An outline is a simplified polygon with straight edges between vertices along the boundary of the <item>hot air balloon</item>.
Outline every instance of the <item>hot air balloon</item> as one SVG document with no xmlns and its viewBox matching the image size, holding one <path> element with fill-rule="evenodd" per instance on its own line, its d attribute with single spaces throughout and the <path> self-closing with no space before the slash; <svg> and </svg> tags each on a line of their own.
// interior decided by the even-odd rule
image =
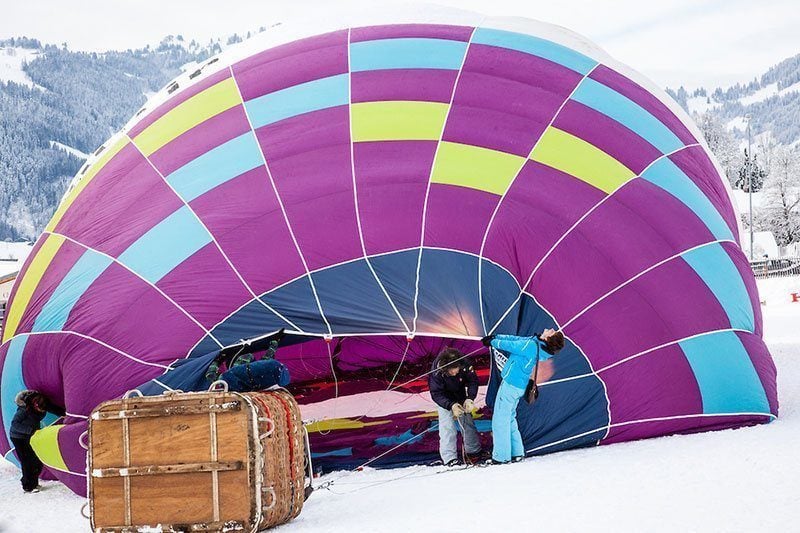
<svg viewBox="0 0 800 533">
<path fill-rule="evenodd" d="M 657 436 L 764 423 L 777 417 L 776 370 L 764 342 L 757 290 L 750 267 L 738 244 L 739 230 L 727 183 L 694 124 L 665 93 L 582 38 L 560 28 L 524 19 L 448 16 L 446 12 L 421 22 L 401 19 L 288 34 L 277 27 L 172 82 L 82 167 L 26 262 L 10 300 L 0 348 L 1 453 L 15 460 L 7 436 L 16 393 L 24 388 L 40 390 L 68 412 L 66 417 L 36 434 L 34 447 L 54 474 L 80 494 L 85 492 L 85 453 L 80 443 L 88 414 L 98 404 L 147 383 L 168 383 L 184 363 L 226 350 L 259 349 L 258 339 L 282 328 L 287 333 L 276 357 L 290 369 L 294 391 L 306 417 L 316 464 L 323 469 L 420 463 L 436 457 L 435 409 L 425 385 L 432 358 L 447 345 L 474 356 L 489 406 L 499 383 L 494 363 L 477 341 L 488 333 L 533 335 L 551 326 L 564 332 L 568 346 L 539 370 L 541 398 L 518 409 L 519 424 L 527 455 Z M 477 428 L 487 436 L 492 411 L 486 407 L 478 413 Z"/>
</svg>

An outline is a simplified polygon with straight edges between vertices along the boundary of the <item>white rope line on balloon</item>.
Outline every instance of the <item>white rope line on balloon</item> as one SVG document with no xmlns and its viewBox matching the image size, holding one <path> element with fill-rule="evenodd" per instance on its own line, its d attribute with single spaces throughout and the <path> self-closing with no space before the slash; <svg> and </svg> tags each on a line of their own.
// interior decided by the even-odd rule
<svg viewBox="0 0 800 533">
<path fill-rule="evenodd" d="M 619 290 L 655 269 L 673 260 L 698 249 L 716 244 L 727 243 L 737 244 L 732 239 L 718 239 L 694 246 L 677 253 L 654 264 L 646 268 L 604 294 L 578 312 L 578 313 L 561 325 L 561 330 L 565 329 L 581 316 L 595 306 Z"/>
<path fill-rule="evenodd" d="M 369 269 L 387 300 L 400 321 L 409 333 L 411 330 L 386 289 L 376 272 L 367 254 L 360 215 L 358 193 L 354 157 L 353 123 L 352 116 L 352 70 L 350 49 L 351 45 L 351 32 L 352 28 L 348 28 L 347 54 L 348 66 L 348 102 L 349 124 L 349 145 L 354 204 L 358 233 L 361 248 L 364 259 Z"/>
<path fill-rule="evenodd" d="M 478 295 L 480 307 L 481 320 L 484 333 L 487 331 L 483 306 L 482 289 L 482 260 L 488 236 L 495 218 L 508 193 L 544 136 L 557 119 L 565 106 L 571 99 L 582 84 L 601 63 L 597 62 L 581 79 L 563 101 L 547 125 L 539 135 L 530 151 L 515 173 L 495 206 L 484 233 L 480 247 L 478 265 Z"/>
<path fill-rule="evenodd" d="M 86 415 L 83 415 L 75 413 L 71 413 L 67 411 L 66 413 L 65 411 L 65 416 L 68 417 L 83 419 L 86 419 L 90 418 Z"/>
<path fill-rule="evenodd" d="M 78 241 L 75 239 L 64 234 L 52 231 L 44 231 L 43 234 L 48 234 L 58 236 L 86 249 L 103 256 L 120 266 L 141 280 L 156 291 L 176 308 L 180 311 L 211 338 L 217 344 L 222 348 L 222 343 L 215 337 L 211 331 L 204 326 L 184 308 L 174 300 L 155 284 L 145 278 L 125 264 L 110 255 Z"/>
<path fill-rule="evenodd" d="M 664 348 L 678 344 L 682 342 L 709 335 L 728 332 L 739 332 L 753 335 L 754 333 L 748 330 L 737 328 L 722 328 L 711 330 L 691 335 L 684 337 L 655 346 L 629 356 L 607 365 L 592 372 L 544 382 L 540 384 L 540 386 L 556 384 L 594 376 L 613 368 Z"/>
<path fill-rule="evenodd" d="M 162 180 L 189 211 L 207 233 L 211 241 L 242 285 L 250 295 L 267 309 L 279 317 L 294 328 L 299 329 L 294 323 L 263 301 L 255 293 L 232 262 L 213 234 L 201 218 L 189 204 L 168 181 L 161 171 L 141 149 L 128 134 L 125 135 L 128 140 L 148 163 L 153 170 L 160 176 Z"/>
<path fill-rule="evenodd" d="M 241 102 L 242 102 L 242 109 L 248 122 L 251 134 L 258 148 L 270 184 L 277 201 L 291 238 L 308 277 L 311 289 L 320 315 L 328 330 L 328 334 L 332 334 L 332 328 L 323 310 L 316 287 L 305 257 L 300 247 L 287 213 L 285 206 L 279 192 L 262 146 L 257 137 L 251 118 L 244 101 L 238 81 L 231 65 L 228 68 Z M 295 326 L 295 329 L 300 329 Z"/>
<path fill-rule="evenodd" d="M 683 146 L 671 152 L 662 155 L 655 159 L 649 164 L 637 175 L 622 183 L 610 193 L 604 197 L 594 205 L 568 228 L 554 243 L 537 263 L 524 284 L 520 285 L 522 289 L 517 297 L 509 306 L 489 331 L 490 333 L 494 331 L 519 301 L 522 296 L 524 290 L 531 282 L 533 278 L 543 264 L 566 237 L 589 216 L 611 198 L 620 190 L 628 184 L 639 178 L 656 163 L 661 160 L 681 151 L 693 147 L 700 146 L 699 143 L 695 143 Z"/>
<path fill-rule="evenodd" d="M 526 450 L 526 454 L 535 452 L 550 447 L 593 434 L 602 431 L 606 431 L 606 436 L 611 428 L 621 427 L 645 423 L 675 420 L 716 417 L 756 416 L 767 417 L 773 419 L 777 418 L 774 414 L 770 413 L 754 412 L 743 412 L 739 413 L 701 413 L 648 418 L 608 424 L 585 432 L 555 441 Z"/>
<path fill-rule="evenodd" d="M 318 433 L 323 436 L 328 435 L 332 430 L 335 424 L 339 394 L 339 383 L 335 368 L 335 365 L 333 361 L 333 355 L 331 347 L 332 338 L 326 336 L 325 342 L 327 349 L 332 375 L 334 379 L 334 400 L 332 416 L 333 423 L 331 423 L 331 427 L 326 430 L 319 429 Z M 327 420 L 326 416 L 322 421 Z"/>
<path fill-rule="evenodd" d="M 335 268 L 339 266 L 359 261 L 364 258 L 356 257 L 309 271 L 313 274 Z M 307 276 L 306 274 L 302 274 L 274 287 L 261 295 L 262 298 Z M 368 255 L 372 258 L 419 250 L 419 246 L 412 247 L 377 253 Z M 479 257 L 473 252 L 434 246 L 424 246 L 425 249 L 449 252 Z M 504 266 L 488 258 L 482 258 L 507 273 L 518 289 L 522 289 L 519 282 L 511 271 Z M 252 302 L 251 300 L 245 302 L 214 325 L 211 331 L 224 323 Z M 288 329 L 286 333 L 319 337 L 325 337 L 325 333 L 312 333 Z M 372 331 L 363 333 L 337 334 L 336 337 L 378 335 Z M 454 338 L 473 340 L 481 338 L 476 336 L 452 335 L 445 335 Z M 409 332 L 386 332 L 385 335 L 405 335 Z M 192 347 L 188 353 L 192 352 L 204 339 L 200 338 Z M 414 335 L 438 336 L 432 333 L 424 333 L 418 332 Z M 437 335 L 441 337 L 442 333 Z"/>
<path fill-rule="evenodd" d="M 425 233 L 425 228 L 427 221 L 427 212 L 432 180 L 444 134 L 453 106 L 454 98 L 456 94 L 463 70 L 475 33 L 486 18 L 484 15 L 476 26 L 471 31 L 460 66 L 458 70 L 451 94 L 449 103 L 437 143 L 427 181 L 425 197 L 424 198 L 421 222 L 420 239 L 420 244 L 415 275 L 414 312 L 414 316 L 412 326 L 412 334 L 416 333 L 417 327 L 418 309 L 419 286 L 422 256 L 424 247 Z"/>
<path fill-rule="evenodd" d="M 74 335 L 96 343 L 114 352 L 140 364 L 166 369 L 171 367 L 157 363 L 150 362 L 142 360 L 91 336 L 70 330 L 49 330 L 47 331 L 41 331 L 18 333 L 16 334 L 0 345 L 0 348 L 14 339 L 18 337 L 52 334 L 57 334 Z"/>
</svg>

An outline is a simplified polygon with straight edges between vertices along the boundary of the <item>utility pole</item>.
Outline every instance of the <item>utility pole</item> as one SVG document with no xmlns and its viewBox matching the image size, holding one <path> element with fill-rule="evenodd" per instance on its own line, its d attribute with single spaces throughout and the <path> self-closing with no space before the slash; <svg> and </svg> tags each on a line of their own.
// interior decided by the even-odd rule
<svg viewBox="0 0 800 533">
<path fill-rule="evenodd" d="M 750 248 L 749 258 L 752 263 L 754 250 L 753 249 L 754 245 L 753 226 L 752 178 L 752 161 L 753 157 L 751 143 L 751 126 L 752 114 L 748 113 L 745 117 L 747 120 L 748 148 L 748 153 L 746 169 L 747 175 L 748 192 L 749 200 L 749 226 Z"/>
</svg>

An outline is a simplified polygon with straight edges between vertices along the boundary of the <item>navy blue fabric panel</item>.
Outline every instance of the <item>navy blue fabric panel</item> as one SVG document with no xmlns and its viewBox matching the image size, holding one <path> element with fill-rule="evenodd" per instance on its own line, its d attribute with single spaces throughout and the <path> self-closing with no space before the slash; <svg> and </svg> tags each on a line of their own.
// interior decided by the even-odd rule
<svg viewBox="0 0 800 533">
<path fill-rule="evenodd" d="M 214 328 L 213 335 L 224 345 L 234 344 L 241 340 L 252 338 L 274 331 L 291 326 L 255 299 L 240 309 L 236 313 Z"/>
<path fill-rule="evenodd" d="M 285 317 L 304 331 L 310 333 L 327 334 L 328 330 L 320 314 L 308 276 L 304 276 L 261 296 L 262 300 L 277 310 Z M 263 325 L 261 333 L 267 332 L 272 329 L 272 322 Z"/>
<path fill-rule="evenodd" d="M 484 319 L 487 333 L 501 318 L 509 307 L 513 306 L 512 310 L 506 314 L 501 323 L 495 328 L 494 333 L 515 334 L 519 310 L 519 304 L 516 300 L 520 292 L 519 286 L 514 278 L 506 271 L 488 260 L 483 259 L 481 268 L 482 296 Z"/>
<path fill-rule="evenodd" d="M 218 350 L 219 348 L 218 344 L 212 340 L 210 336 L 206 335 L 192 350 L 189 355 L 189 357 L 193 358 L 202 356 L 212 351 Z"/>
<path fill-rule="evenodd" d="M 205 376 L 205 372 L 210 364 L 219 354 L 219 349 L 201 356 L 181 360 L 174 364 L 173 369 L 156 378 L 158 382 L 172 389 L 189 392 L 206 390 L 208 386 Z M 162 394 L 166 388 L 152 380 L 137 388 L 146 396 L 153 396 Z"/>
<path fill-rule="evenodd" d="M 483 336 L 483 327 L 481 323 L 478 294 L 478 258 L 474 256 L 455 252 L 440 250 L 424 249 L 422 254 L 419 283 L 418 314 L 417 327 L 418 331 L 451 335 Z"/>
<path fill-rule="evenodd" d="M 403 324 L 376 280 L 365 260 L 362 259 L 312 273 L 312 278 L 325 316 L 331 326 L 333 334 L 405 332 L 406 328 Z"/>
<path fill-rule="evenodd" d="M 414 315 L 414 296 L 418 255 L 418 250 L 410 250 L 372 257 L 370 262 L 378 277 L 405 321 L 411 326 Z"/>
</svg>

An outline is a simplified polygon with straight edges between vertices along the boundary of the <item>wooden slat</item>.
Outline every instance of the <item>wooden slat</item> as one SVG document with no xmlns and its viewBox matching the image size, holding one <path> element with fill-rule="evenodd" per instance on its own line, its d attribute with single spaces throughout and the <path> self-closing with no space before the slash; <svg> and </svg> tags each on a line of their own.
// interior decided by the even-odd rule
<svg viewBox="0 0 800 533">
<path fill-rule="evenodd" d="M 93 420 L 109 420 L 141 418 L 175 416 L 214 412 L 237 411 L 241 410 L 241 405 L 238 401 L 220 404 L 202 405 L 174 405 L 158 406 L 123 409 L 116 411 L 97 411 L 92 414 Z"/>
<path fill-rule="evenodd" d="M 220 471 L 240 470 L 244 468 L 243 461 L 235 461 L 231 462 L 212 462 L 141 466 L 137 467 L 92 469 L 92 476 L 97 478 L 102 477 L 120 477 L 171 474 Z"/>
</svg>

